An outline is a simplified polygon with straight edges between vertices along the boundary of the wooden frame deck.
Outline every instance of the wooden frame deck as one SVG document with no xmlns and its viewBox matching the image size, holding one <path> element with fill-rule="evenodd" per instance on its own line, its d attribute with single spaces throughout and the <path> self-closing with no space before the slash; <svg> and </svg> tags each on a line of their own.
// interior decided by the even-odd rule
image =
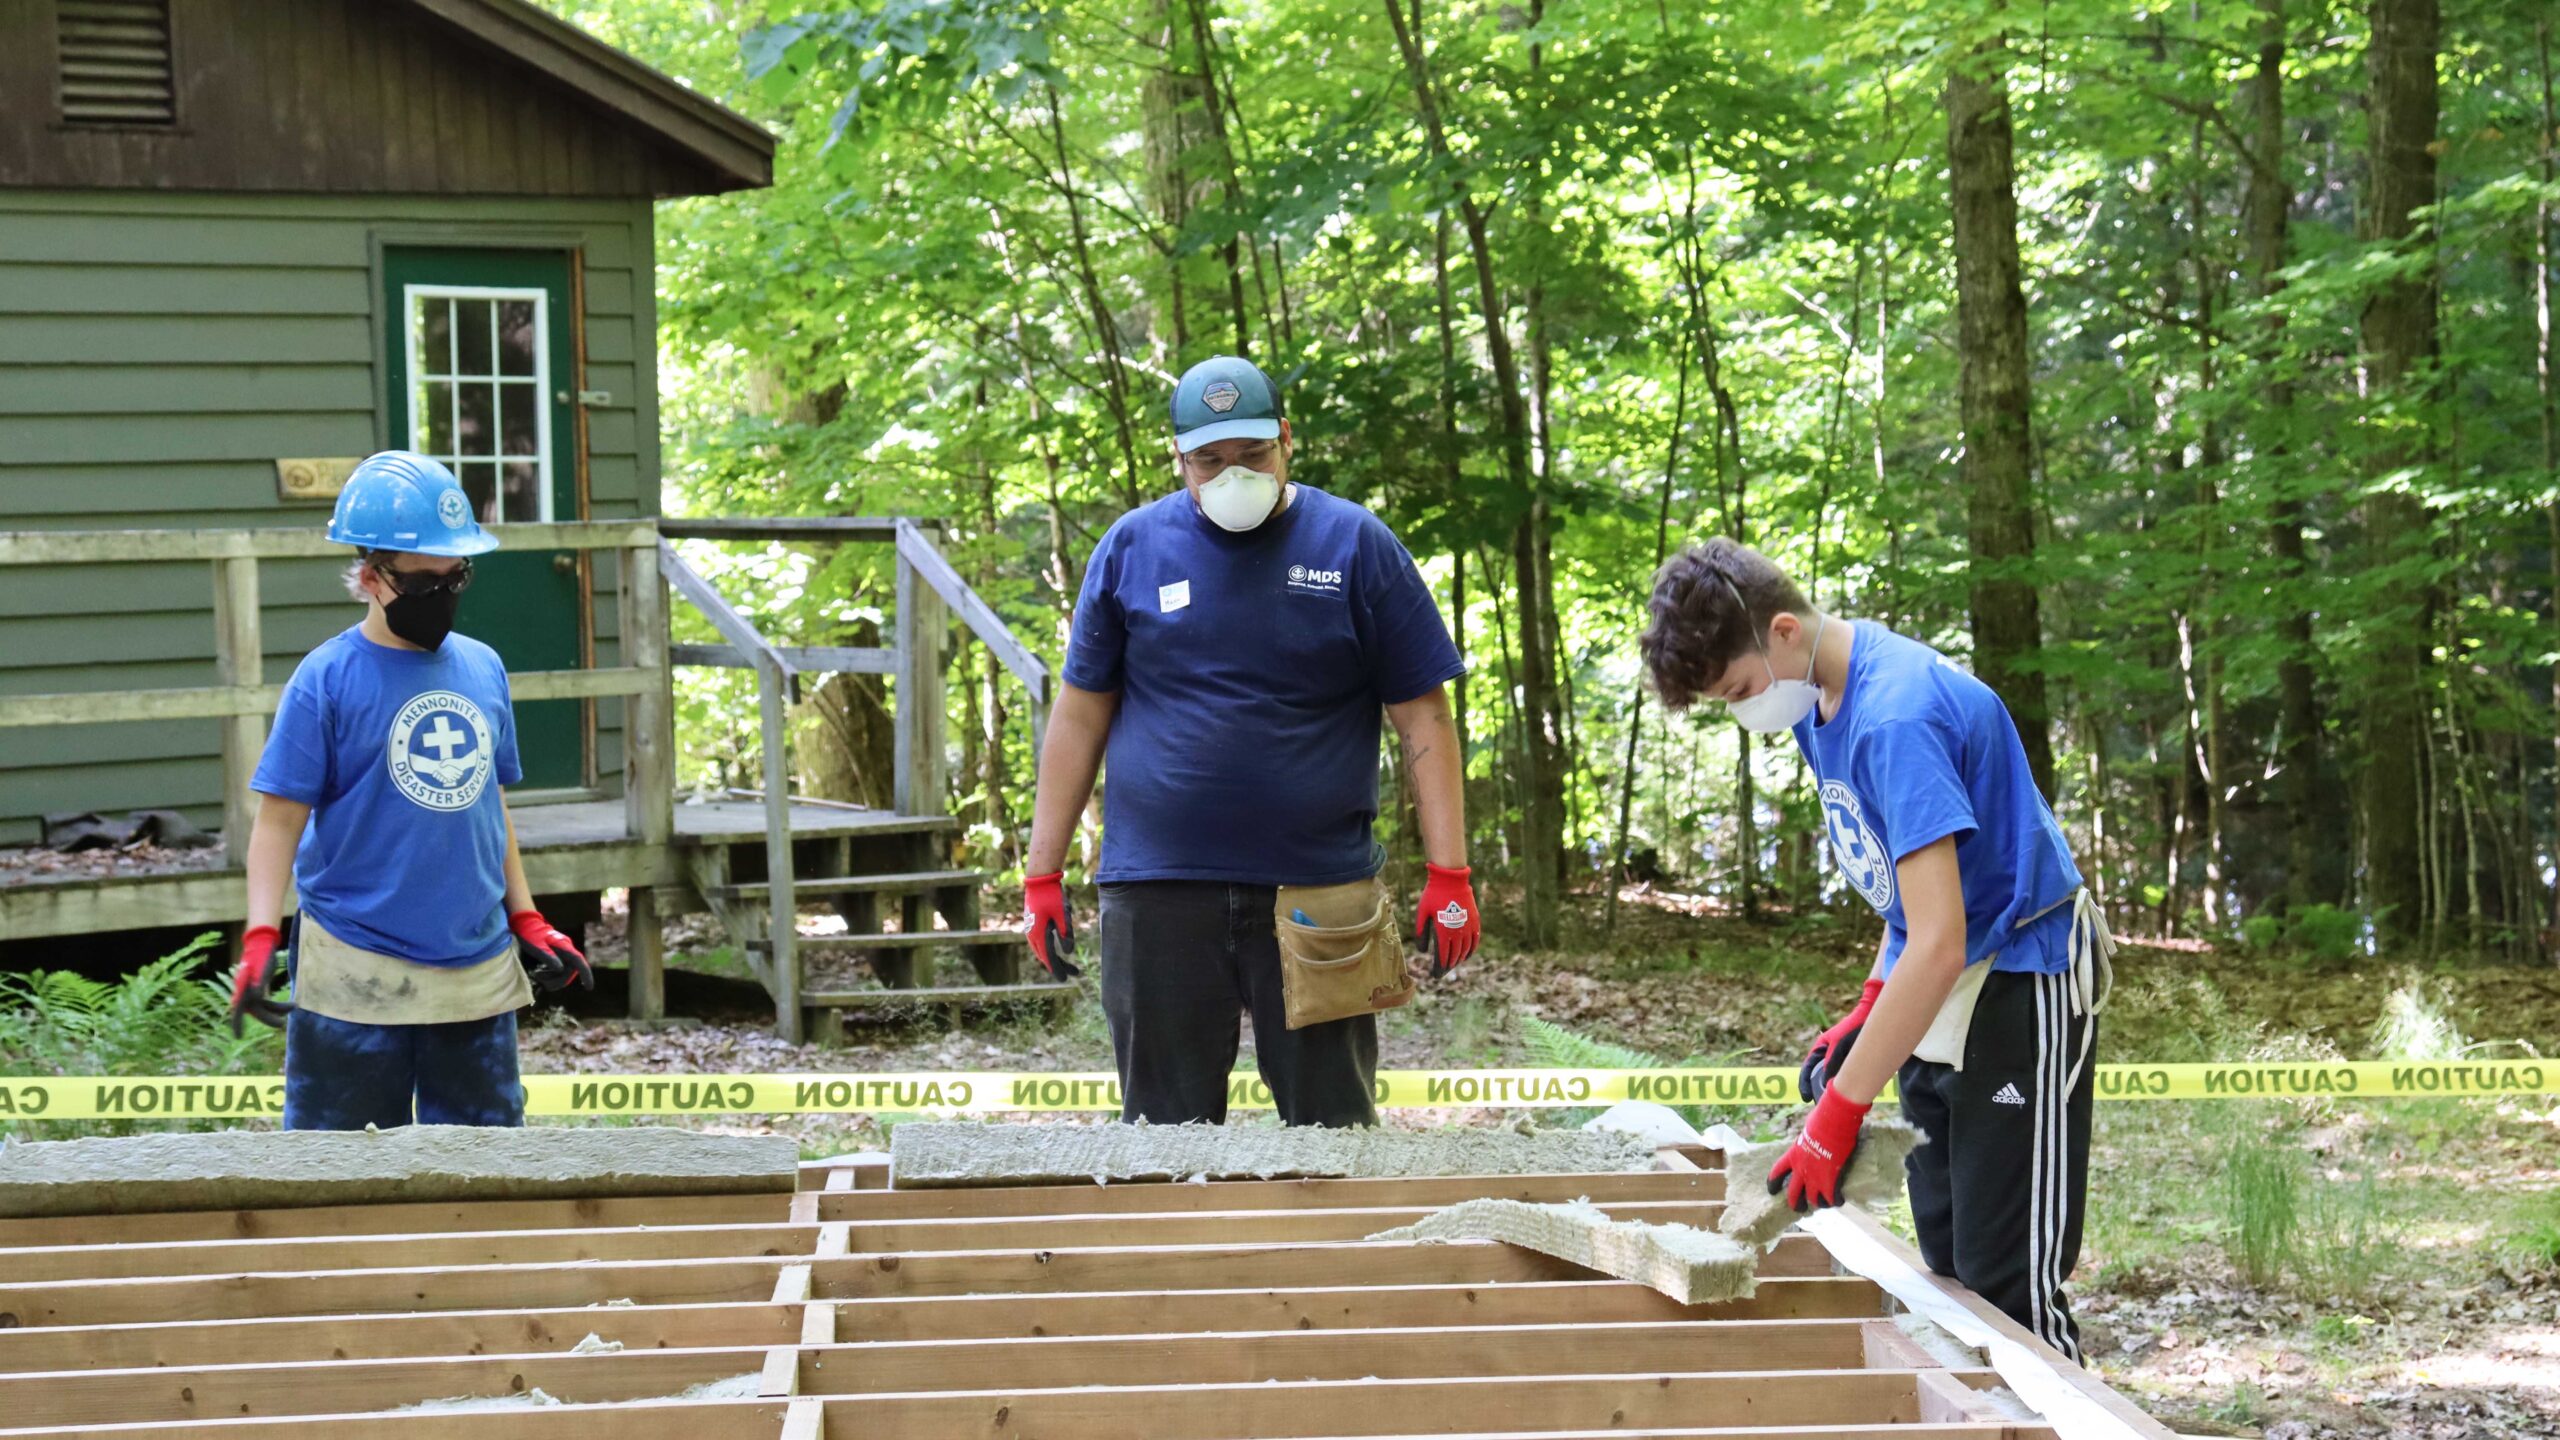
<svg viewBox="0 0 2560 1440">
<path fill-rule="evenodd" d="M 1779 1244 L 1752 1299 L 1700 1308 L 1498 1243 L 1369 1243 L 1362 1237 L 1471 1195 L 1592 1200 L 1620 1216 L 1711 1224 L 1722 1178 L 1670 1154 L 1647 1174 L 898 1191 L 876 1165 L 805 1166 L 799 1195 L 398 1205 L 0 1222 L 0 1436 L 139 1434 L 459 1440 L 504 1436 L 929 1440 L 968 1435 L 1066 1440 L 1244 1440 L 1248 1437 L 1537 1436 L 1899 1437 L 1903 1440 L 2079 1440 L 2072 1432 L 2006 1412 L 1985 1394 L 1999 1374 L 1939 1364 L 1895 1327 L 1878 1284 L 1836 1270 L 1821 1241 L 1799 1232 Z M 2140 1440 L 2171 1434 L 2047 1349 L 2049 1364 Z M 504 1410 L 396 1409 L 458 1396 L 518 1397 Z"/>
</svg>

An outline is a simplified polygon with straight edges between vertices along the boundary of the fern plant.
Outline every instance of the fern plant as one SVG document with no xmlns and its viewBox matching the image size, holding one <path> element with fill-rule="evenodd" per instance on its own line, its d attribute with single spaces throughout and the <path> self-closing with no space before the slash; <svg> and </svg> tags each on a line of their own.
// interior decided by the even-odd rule
<svg viewBox="0 0 2560 1440">
<path fill-rule="evenodd" d="M 1522 1030 L 1532 1063 L 1541 1068 L 1582 1069 L 1688 1069 L 1730 1064 L 1741 1057 L 1738 1052 L 1709 1057 L 1693 1054 L 1671 1062 L 1655 1054 L 1582 1034 L 1538 1017 L 1523 1016 Z M 1760 1139 L 1767 1120 L 1746 1107 L 1700 1105 L 1669 1106 L 1693 1127 L 1702 1130 L 1720 1121 L 1733 1127 L 1738 1133 Z M 1562 1111 L 1559 1123 L 1577 1127 L 1602 1112 L 1588 1107 Z"/>
<path fill-rule="evenodd" d="M 0 975 L 0 1073 L 24 1075 L 170 1075 L 274 1072 L 281 1064 L 281 1035 L 262 1025 L 250 1025 L 243 1036 L 233 1037 L 228 1024 L 229 992 L 224 981 L 195 974 L 221 937 L 209 931 L 174 953 L 148 963 L 120 979 L 105 982 L 63 970 Z M 46 1134 L 126 1132 L 131 1122 L 45 1122 Z"/>
</svg>

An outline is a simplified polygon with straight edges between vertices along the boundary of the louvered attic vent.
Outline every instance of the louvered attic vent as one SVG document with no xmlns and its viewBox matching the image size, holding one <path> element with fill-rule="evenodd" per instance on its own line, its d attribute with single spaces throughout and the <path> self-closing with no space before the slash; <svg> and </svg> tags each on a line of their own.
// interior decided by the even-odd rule
<svg viewBox="0 0 2560 1440">
<path fill-rule="evenodd" d="M 59 77 L 63 121 L 75 124 L 128 125 L 168 125 L 174 123 L 174 84 L 168 0 L 57 0 Z"/>
</svg>

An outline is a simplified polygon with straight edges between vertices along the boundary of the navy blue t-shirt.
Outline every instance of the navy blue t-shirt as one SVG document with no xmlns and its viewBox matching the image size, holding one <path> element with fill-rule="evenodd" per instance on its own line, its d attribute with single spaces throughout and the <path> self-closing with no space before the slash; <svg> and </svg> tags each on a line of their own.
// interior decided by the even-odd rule
<svg viewBox="0 0 2560 1440">
<path fill-rule="evenodd" d="M 488 960 L 512 945 L 504 911 L 506 829 L 501 787 L 522 780 L 506 670 L 493 649 L 458 633 L 433 652 L 387 648 L 352 627 L 310 651 L 289 680 L 250 788 L 314 807 L 296 854 L 294 876 L 302 910 L 331 935 L 361 949 L 431 966 L 461 966 Z"/>
<path fill-rule="evenodd" d="M 2067 969 L 2072 896 L 2083 883 L 2057 821 L 2038 790 L 2013 719 L 1994 691 L 1932 648 L 1870 623 L 1856 623 L 1848 678 L 1840 708 L 1828 721 L 1809 715 L 1792 732 L 1817 776 L 1823 814 L 1843 876 L 1887 921 L 1885 972 L 1889 975 L 1909 937 L 1894 865 L 1940 839 L 1953 835 L 1965 909 L 1967 965 L 1995 955 L 1994 970 L 2056 974 Z"/>
<path fill-rule="evenodd" d="M 1204 518 L 1185 490 L 1123 515 L 1090 556 L 1062 678 L 1080 690 L 1120 693 L 1105 758 L 1102 882 L 1191 879 L 1260 884 L 1334 884 L 1373 874 L 1382 706 L 1418 698 L 1464 671 L 1429 588 L 1397 537 L 1366 508 L 1299 484 L 1284 511 L 1250 532 L 1230 533 Z"/>
</svg>

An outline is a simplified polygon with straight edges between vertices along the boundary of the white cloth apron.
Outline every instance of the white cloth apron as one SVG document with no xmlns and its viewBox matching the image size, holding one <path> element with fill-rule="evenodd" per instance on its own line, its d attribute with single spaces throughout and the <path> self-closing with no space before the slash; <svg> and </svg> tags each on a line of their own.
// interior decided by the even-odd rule
<svg viewBox="0 0 2560 1440">
<path fill-rule="evenodd" d="M 2073 1012 L 2085 1017 L 2081 1064 L 2086 1064 L 2089 1035 L 2112 987 L 2112 958 L 2116 944 L 2090 891 L 2084 885 L 2065 900 L 2021 922 L 2017 929 L 2035 923 L 2065 904 L 2073 906 L 2072 928 L 2067 950 Z M 1914 1057 L 1962 1070 L 1973 1015 L 1997 953 L 1967 967 L 1913 1052 Z M 2076 1087 L 2080 1066 L 2074 1065 L 2068 1083 Z"/>
</svg>

